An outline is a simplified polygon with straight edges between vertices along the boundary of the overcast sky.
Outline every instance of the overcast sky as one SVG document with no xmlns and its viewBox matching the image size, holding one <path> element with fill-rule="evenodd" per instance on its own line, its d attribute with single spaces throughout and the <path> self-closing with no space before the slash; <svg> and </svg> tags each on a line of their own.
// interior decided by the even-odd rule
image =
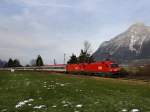
<svg viewBox="0 0 150 112">
<path fill-rule="evenodd" d="M 92 45 L 93 52 L 97 49 L 102 42 L 108 40 L 113 37 L 124 31 L 132 24 L 136 22 L 143 22 L 148 25 L 150 24 L 150 0 L 0 0 L 0 59 L 8 60 L 11 56 L 13 59 L 17 58 L 24 64 L 30 63 L 30 60 L 37 57 L 39 53 L 43 58 L 45 63 L 48 64 L 53 63 L 54 57 L 58 63 L 63 63 L 63 55 L 65 52 L 68 58 L 73 52 L 74 53 L 78 54 L 83 46 L 84 40 L 88 40 Z"/>
</svg>

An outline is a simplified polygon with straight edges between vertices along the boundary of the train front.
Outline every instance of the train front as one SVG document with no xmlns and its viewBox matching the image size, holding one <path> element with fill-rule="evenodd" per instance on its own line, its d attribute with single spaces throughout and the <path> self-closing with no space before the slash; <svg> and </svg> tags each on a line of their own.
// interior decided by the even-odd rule
<svg viewBox="0 0 150 112">
<path fill-rule="evenodd" d="M 112 75 L 112 77 L 121 77 L 121 73 L 120 72 L 121 68 L 120 67 L 117 63 L 111 62 L 110 64 L 109 62 L 109 67 L 110 69 L 109 70 Z"/>
</svg>

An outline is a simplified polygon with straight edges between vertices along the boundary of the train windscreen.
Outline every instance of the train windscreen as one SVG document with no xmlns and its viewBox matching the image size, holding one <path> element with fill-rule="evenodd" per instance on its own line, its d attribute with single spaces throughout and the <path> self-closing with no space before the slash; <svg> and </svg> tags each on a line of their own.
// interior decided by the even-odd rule
<svg viewBox="0 0 150 112">
<path fill-rule="evenodd" d="M 112 64 L 111 63 L 111 68 L 115 68 L 119 67 L 118 64 L 114 64 L 116 63 Z"/>
</svg>

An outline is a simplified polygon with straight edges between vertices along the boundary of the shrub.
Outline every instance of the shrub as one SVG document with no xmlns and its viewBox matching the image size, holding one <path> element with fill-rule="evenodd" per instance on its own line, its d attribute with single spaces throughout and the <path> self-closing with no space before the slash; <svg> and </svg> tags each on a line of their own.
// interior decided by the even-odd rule
<svg viewBox="0 0 150 112">
<path fill-rule="evenodd" d="M 146 66 L 138 67 L 138 72 L 137 70 L 136 75 L 141 76 L 150 76 L 150 65 L 144 65 Z"/>
<path fill-rule="evenodd" d="M 131 73 L 124 68 L 121 68 L 120 73 L 121 76 L 126 76 L 130 74 Z"/>
</svg>

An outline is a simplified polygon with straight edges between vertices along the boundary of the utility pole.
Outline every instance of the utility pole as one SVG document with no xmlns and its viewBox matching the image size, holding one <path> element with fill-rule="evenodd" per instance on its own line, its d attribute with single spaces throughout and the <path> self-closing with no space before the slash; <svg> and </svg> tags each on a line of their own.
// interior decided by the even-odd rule
<svg viewBox="0 0 150 112">
<path fill-rule="evenodd" d="M 56 60 L 54 58 L 54 65 L 56 65 Z"/>
<path fill-rule="evenodd" d="M 64 52 L 64 66 L 66 63 L 66 54 Z"/>
</svg>

